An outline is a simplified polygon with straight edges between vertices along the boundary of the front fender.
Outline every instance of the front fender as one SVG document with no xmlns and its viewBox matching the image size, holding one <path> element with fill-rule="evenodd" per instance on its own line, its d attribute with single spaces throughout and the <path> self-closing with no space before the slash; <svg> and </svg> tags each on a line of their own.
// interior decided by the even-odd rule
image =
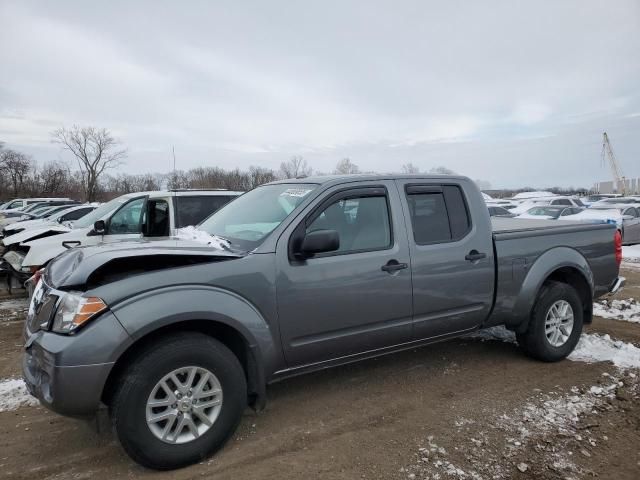
<svg viewBox="0 0 640 480">
<path fill-rule="evenodd" d="M 543 283 L 556 271 L 562 268 L 571 268 L 581 274 L 588 284 L 592 295 L 594 291 L 594 280 L 592 271 L 588 262 L 584 256 L 576 250 L 568 247 L 556 247 L 547 251 L 538 257 L 528 270 L 523 282 L 512 312 L 514 317 L 527 322 Z"/>
<path fill-rule="evenodd" d="M 255 306 L 236 293 L 213 286 L 195 284 L 185 284 L 166 287 L 142 293 L 110 306 L 110 308 L 134 341 L 156 330 L 177 323 L 196 320 L 217 322 L 232 328 L 242 336 L 257 357 L 256 362 L 267 376 L 278 368 L 278 346 L 272 330 L 262 314 Z"/>
<path fill-rule="evenodd" d="M 88 230 L 86 229 L 76 231 L 72 230 L 68 232 L 57 235 L 29 241 L 20 244 L 29 248 L 22 266 L 30 266 L 40 267 L 46 264 L 58 255 L 68 250 L 63 244 L 64 241 L 77 241 L 78 243 L 85 244 Z"/>
</svg>

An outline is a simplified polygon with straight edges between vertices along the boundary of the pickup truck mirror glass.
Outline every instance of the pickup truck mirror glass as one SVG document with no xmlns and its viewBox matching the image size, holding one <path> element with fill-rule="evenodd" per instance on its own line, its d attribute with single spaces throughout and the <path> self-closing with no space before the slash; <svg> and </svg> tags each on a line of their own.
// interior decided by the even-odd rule
<svg viewBox="0 0 640 480">
<path fill-rule="evenodd" d="M 105 233 L 106 229 L 105 221 L 103 220 L 99 220 L 94 223 L 93 230 L 93 232 L 97 235 L 102 235 Z"/>
<path fill-rule="evenodd" d="M 338 250 L 340 246 L 340 242 L 338 232 L 334 230 L 317 230 L 312 232 L 307 233 L 302 241 L 300 249 L 302 254 L 306 256 L 310 256 L 315 254 Z"/>
</svg>

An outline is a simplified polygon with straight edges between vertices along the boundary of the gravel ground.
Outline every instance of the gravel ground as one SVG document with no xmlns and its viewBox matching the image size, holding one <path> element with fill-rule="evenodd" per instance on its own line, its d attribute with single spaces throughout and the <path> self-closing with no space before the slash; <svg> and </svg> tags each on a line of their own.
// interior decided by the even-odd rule
<svg viewBox="0 0 640 480">
<path fill-rule="evenodd" d="M 640 368 L 621 369 L 608 362 L 565 361 L 555 364 L 538 363 L 522 355 L 515 343 L 497 332 L 448 342 L 285 381 L 269 387 L 269 402 L 266 410 L 258 415 L 248 410 L 238 432 L 221 453 L 200 464 L 174 472 L 151 472 L 132 463 L 119 447 L 110 432 L 95 433 L 95 424 L 61 417 L 32 404 L 15 378 L 19 376 L 22 319 L 27 307 L 24 301 L 0 298 L 0 478 L 24 479 L 149 477 L 175 479 L 215 478 L 220 479 L 279 479 L 320 478 L 327 479 L 518 478 L 559 479 L 599 478 L 640 479 Z M 640 346 L 640 323 L 617 318 L 614 311 L 609 318 L 597 318 L 587 329 L 589 345 L 603 343 L 605 358 L 611 350 L 634 354 L 633 345 Z M 623 273 L 629 284 L 615 298 L 619 300 L 640 299 L 640 268 L 626 268 Z"/>
</svg>

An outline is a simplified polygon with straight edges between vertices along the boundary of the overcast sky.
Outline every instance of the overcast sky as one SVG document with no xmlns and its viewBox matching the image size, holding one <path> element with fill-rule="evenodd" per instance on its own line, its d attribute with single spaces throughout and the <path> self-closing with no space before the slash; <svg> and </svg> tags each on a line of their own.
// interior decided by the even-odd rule
<svg viewBox="0 0 640 480">
<path fill-rule="evenodd" d="M 609 169 L 600 166 L 601 136 L 607 130 L 626 176 L 640 176 L 640 0 L 593 1 L 398 1 L 272 1 L 163 2 L 73 1 L 37 2 L 0 0 L 0 141 L 32 155 L 38 162 L 67 158 L 51 140 L 50 131 L 63 125 L 92 125 L 109 128 L 130 150 L 124 172 L 169 171 L 174 144 L 180 169 L 206 165 L 230 168 L 257 165 L 274 168 L 293 155 L 303 155 L 317 171 L 331 171 L 339 159 L 348 156 L 363 170 L 393 171 L 409 161 L 425 170 L 442 164 L 460 173 L 490 181 L 494 187 L 573 185 L 589 186 L 596 180 L 609 180 Z"/>
</svg>

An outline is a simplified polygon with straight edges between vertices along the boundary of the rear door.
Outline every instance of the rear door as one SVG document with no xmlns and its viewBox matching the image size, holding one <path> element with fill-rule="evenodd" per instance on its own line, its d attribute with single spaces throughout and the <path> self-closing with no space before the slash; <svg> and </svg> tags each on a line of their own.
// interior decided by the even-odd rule
<svg viewBox="0 0 640 480">
<path fill-rule="evenodd" d="M 436 180 L 398 180 L 408 225 L 413 289 L 414 333 L 415 339 L 430 338 L 477 327 L 486 319 L 492 307 L 494 286 L 494 259 L 492 235 L 489 216 L 483 204 L 477 199 L 471 204 L 460 184 L 452 183 L 442 183 Z"/>
<path fill-rule="evenodd" d="M 371 182 L 358 182 L 357 187 L 336 186 L 309 207 L 303 218 L 294 222 L 279 240 L 276 253 L 277 269 L 276 281 L 279 323 L 282 343 L 287 362 L 292 367 L 345 357 L 410 341 L 412 326 L 412 296 L 409 252 L 402 210 L 396 186 L 392 180 Z M 320 229 L 329 229 L 338 232 L 340 240 L 339 250 L 322 254 L 301 261 L 290 255 L 290 238 L 297 229 L 308 232 Z"/>
</svg>

